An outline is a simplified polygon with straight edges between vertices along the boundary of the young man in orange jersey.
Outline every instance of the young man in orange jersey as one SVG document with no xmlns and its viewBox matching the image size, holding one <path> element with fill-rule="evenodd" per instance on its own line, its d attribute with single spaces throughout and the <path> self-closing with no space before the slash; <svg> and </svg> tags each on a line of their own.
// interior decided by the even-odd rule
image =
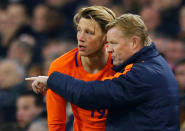
<svg viewBox="0 0 185 131">
<path fill-rule="evenodd" d="M 115 18 L 115 14 L 109 9 L 101 6 L 93 6 L 89 7 L 80 9 L 78 13 L 74 17 L 74 22 L 77 28 L 77 32 L 78 48 L 70 51 L 57 59 L 53 61 L 50 67 L 48 75 L 55 71 L 63 73 L 71 76 L 85 81 L 100 80 L 104 77 L 111 76 L 115 73 L 112 69 L 111 55 L 107 53 L 105 48 L 106 38 L 106 25 Z M 105 125 L 107 113 L 107 109 L 93 110 L 86 110 L 79 107 L 73 104 L 71 104 L 74 117 L 74 131 L 101 131 L 105 130 Z M 49 89 L 47 92 L 47 105 L 48 119 L 49 131 L 65 131 L 66 109 L 66 101 L 56 93 Z"/>
</svg>

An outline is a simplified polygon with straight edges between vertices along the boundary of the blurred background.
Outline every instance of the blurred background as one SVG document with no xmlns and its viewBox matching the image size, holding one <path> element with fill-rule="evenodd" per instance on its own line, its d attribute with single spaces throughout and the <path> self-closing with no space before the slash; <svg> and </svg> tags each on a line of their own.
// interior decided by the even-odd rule
<svg viewBox="0 0 185 131">
<path fill-rule="evenodd" d="M 118 16 L 124 13 L 132 13 L 140 15 L 146 24 L 152 39 L 162 56 L 166 59 L 175 75 L 179 84 L 180 104 L 180 115 L 181 131 L 185 130 L 185 0 L 0 0 L 0 131 L 20 131 L 24 130 L 31 131 L 47 131 L 47 116 L 45 104 L 45 99 L 44 95 L 37 95 L 32 92 L 31 83 L 25 81 L 24 78 L 30 76 L 47 75 L 50 64 L 56 58 L 68 51 L 76 47 L 77 43 L 76 36 L 76 30 L 73 24 L 73 17 L 77 10 L 85 6 L 98 5 L 103 5 L 113 10 Z M 73 117 L 69 107 L 67 107 L 67 124 L 66 131 L 72 130 L 72 125 Z"/>
</svg>

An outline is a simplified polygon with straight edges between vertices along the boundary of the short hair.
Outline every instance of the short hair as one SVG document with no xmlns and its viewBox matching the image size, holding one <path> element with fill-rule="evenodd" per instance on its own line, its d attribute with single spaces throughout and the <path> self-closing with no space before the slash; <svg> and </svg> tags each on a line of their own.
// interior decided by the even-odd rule
<svg viewBox="0 0 185 131">
<path fill-rule="evenodd" d="M 106 25 L 114 19 L 115 19 L 116 16 L 114 12 L 111 10 L 103 6 L 89 6 L 91 7 L 81 8 L 78 12 L 74 17 L 73 21 L 76 27 L 77 27 L 81 18 L 92 19 L 96 21 L 100 26 L 102 31 L 106 33 L 107 32 L 106 27 Z"/>
<path fill-rule="evenodd" d="M 135 35 L 136 36 L 140 37 L 141 39 L 141 43 L 142 41 L 143 46 L 150 46 L 152 42 L 150 36 L 149 38 L 149 34 L 146 26 L 143 21 L 139 15 L 136 15 L 128 13 L 129 14 L 124 14 L 119 17 L 118 17 L 111 22 L 106 26 L 107 30 L 109 30 L 109 29 L 116 26 L 119 27 L 123 34 L 125 36 L 129 38 Z"/>
<path fill-rule="evenodd" d="M 185 57 L 181 59 L 176 63 L 176 67 L 179 66 L 184 65 L 185 63 Z"/>
<path fill-rule="evenodd" d="M 22 80 L 24 78 L 26 74 L 25 69 L 23 66 L 24 65 L 22 65 L 17 61 L 15 59 L 11 59 L 5 58 L 6 59 L 1 59 L 0 63 L 1 61 L 1 64 L 8 65 L 12 65 L 10 66 L 14 68 L 14 74 L 15 72 L 18 77 L 22 77 Z"/>
<path fill-rule="evenodd" d="M 34 97 L 34 104 L 38 107 L 43 107 L 44 106 L 43 97 L 44 96 L 36 94 L 31 90 L 26 90 L 22 92 L 21 92 L 17 98 L 17 99 L 21 97 L 30 96 Z"/>
</svg>

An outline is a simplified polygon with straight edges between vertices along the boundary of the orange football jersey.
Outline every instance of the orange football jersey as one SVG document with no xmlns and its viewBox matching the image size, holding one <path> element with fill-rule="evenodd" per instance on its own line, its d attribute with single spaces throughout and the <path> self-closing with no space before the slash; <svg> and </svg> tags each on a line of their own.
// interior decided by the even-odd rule
<svg viewBox="0 0 185 131">
<path fill-rule="evenodd" d="M 96 74 L 92 74 L 85 71 L 81 63 L 80 54 L 79 56 L 78 49 L 76 48 L 58 58 L 51 64 L 48 75 L 55 71 L 60 72 L 85 81 L 102 80 L 103 78 L 104 77 L 108 77 L 114 75 L 115 73 L 112 69 L 113 64 L 112 66 L 111 56 L 109 54 L 109 57 L 107 65 L 97 73 Z M 108 111 L 106 109 L 98 110 L 86 110 L 79 107 L 73 104 L 71 104 L 74 117 L 74 122 L 73 127 L 74 131 L 104 131 L 105 129 L 106 120 L 107 114 Z M 52 91 L 52 90 L 48 89 L 47 94 L 47 103 L 48 121 L 49 131 L 65 131 L 66 111 L 66 101 L 60 96 Z"/>
</svg>

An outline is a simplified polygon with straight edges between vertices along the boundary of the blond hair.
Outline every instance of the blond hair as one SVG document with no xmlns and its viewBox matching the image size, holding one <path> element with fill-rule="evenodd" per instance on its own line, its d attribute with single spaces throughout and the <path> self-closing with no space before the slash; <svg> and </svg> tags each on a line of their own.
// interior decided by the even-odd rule
<svg viewBox="0 0 185 131">
<path fill-rule="evenodd" d="M 106 33 L 107 32 L 106 25 L 114 19 L 115 19 L 116 16 L 114 12 L 111 10 L 103 6 L 89 6 L 91 7 L 81 8 L 78 12 L 74 17 L 73 21 L 76 27 L 77 25 L 78 27 L 78 24 L 81 18 L 92 19 L 96 21 L 100 26 L 102 30 L 102 31 Z"/>
<path fill-rule="evenodd" d="M 151 43 L 151 38 L 150 38 L 148 33 L 147 28 L 143 21 L 140 17 L 139 15 L 129 14 L 124 14 L 119 17 L 118 17 L 111 22 L 106 26 L 107 30 L 111 28 L 116 26 L 120 28 L 124 36 L 129 38 L 133 36 L 137 36 L 140 37 L 141 41 L 144 47 L 145 46 L 150 46 L 152 42 Z"/>
</svg>

